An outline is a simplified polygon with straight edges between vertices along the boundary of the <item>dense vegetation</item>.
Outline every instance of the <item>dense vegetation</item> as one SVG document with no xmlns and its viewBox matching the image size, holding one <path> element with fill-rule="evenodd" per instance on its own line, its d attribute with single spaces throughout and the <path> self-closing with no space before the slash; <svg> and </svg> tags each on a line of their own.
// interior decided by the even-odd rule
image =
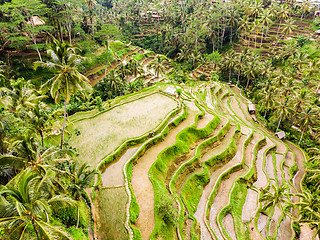
<svg viewBox="0 0 320 240">
<path fill-rule="evenodd" d="M 115 97 L 139 91 L 153 83 L 147 80 L 146 69 L 152 69 L 157 80 L 166 79 L 172 83 L 194 86 L 199 81 L 224 81 L 238 86 L 256 104 L 258 121 L 273 132 L 285 131 L 287 139 L 301 146 L 309 155 L 310 159 L 306 162 L 307 172 L 303 182 L 305 190 L 301 195 L 299 222 L 307 222 L 319 231 L 320 218 L 319 211 L 320 117 L 320 71 L 320 38 L 312 33 L 320 28 L 320 19 L 313 16 L 316 9 L 307 0 L 299 4 L 294 1 L 279 3 L 263 0 L 229 1 L 183 1 L 89 0 L 84 1 L 54 0 L 0 0 L 0 182 L 0 238 L 7 239 L 39 239 L 51 237 L 81 239 L 88 238 L 88 230 L 91 225 L 91 203 L 85 189 L 94 186 L 94 179 L 97 172 L 87 165 L 76 159 L 77 150 L 69 143 L 69 135 L 66 131 L 67 116 L 77 112 L 91 110 L 102 111 L 109 107 Z M 288 196 L 280 186 L 274 186 L 272 193 L 266 192 L 262 200 L 269 202 L 265 206 L 276 205 L 280 194 L 287 202 Z M 49 135 L 62 136 L 59 146 L 50 140 Z M 134 52 L 132 45 L 151 51 Z M 123 62 L 122 56 L 130 54 L 134 56 L 127 62 Z M 171 207 L 169 211 L 169 218 L 173 215 Z M 146 68 L 141 64 L 148 61 Z M 160 213 L 165 207 L 157 209 Z M 99 76 L 101 81 L 94 82 Z"/>
</svg>

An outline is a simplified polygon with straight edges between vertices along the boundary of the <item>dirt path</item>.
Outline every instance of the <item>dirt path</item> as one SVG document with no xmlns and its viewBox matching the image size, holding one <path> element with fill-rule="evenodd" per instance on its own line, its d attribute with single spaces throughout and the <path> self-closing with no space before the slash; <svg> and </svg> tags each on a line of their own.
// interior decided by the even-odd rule
<svg viewBox="0 0 320 240">
<path fill-rule="evenodd" d="M 195 115 L 199 113 L 191 110 L 192 109 L 188 108 L 188 115 L 186 119 L 175 128 L 170 131 L 165 140 L 155 145 L 151 148 L 147 150 L 143 156 L 139 160 L 138 158 L 137 164 L 133 167 L 132 178 L 132 184 L 133 190 L 140 208 L 139 216 L 136 223 L 136 227 L 141 231 L 142 240 L 146 240 L 150 238 L 149 237 L 154 227 L 154 193 L 152 184 L 149 179 L 149 170 L 152 165 L 157 159 L 158 154 L 163 150 L 168 147 L 175 143 L 175 139 L 177 135 L 180 131 L 194 123 Z"/>
<path fill-rule="evenodd" d="M 123 168 L 128 159 L 135 153 L 139 146 L 135 146 L 137 147 L 130 148 L 123 154 L 119 160 L 111 165 L 106 169 L 104 173 L 101 174 L 102 178 L 103 186 L 108 187 L 110 187 L 123 186 L 124 184 Z"/>
</svg>

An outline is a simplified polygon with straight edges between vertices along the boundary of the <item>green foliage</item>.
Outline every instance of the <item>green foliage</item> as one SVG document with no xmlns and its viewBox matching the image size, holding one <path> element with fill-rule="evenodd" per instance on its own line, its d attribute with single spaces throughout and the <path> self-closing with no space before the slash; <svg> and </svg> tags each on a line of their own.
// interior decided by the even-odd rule
<svg viewBox="0 0 320 240">
<path fill-rule="evenodd" d="M 162 218 L 165 224 L 168 225 L 176 224 L 177 220 L 177 216 L 178 210 L 176 206 L 175 205 L 174 200 L 170 197 L 165 196 L 157 203 L 158 204 L 154 207 L 159 210 L 157 210 L 160 218 Z"/>
<path fill-rule="evenodd" d="M 89 232 L 85 229 L 79 228 L 75 228 L 73 225 L 72 227 L 67 229 L 67 230 L 70 234 L 72 239 L 75 240 L 89 240 L 88 233 Z"/>
</svg>

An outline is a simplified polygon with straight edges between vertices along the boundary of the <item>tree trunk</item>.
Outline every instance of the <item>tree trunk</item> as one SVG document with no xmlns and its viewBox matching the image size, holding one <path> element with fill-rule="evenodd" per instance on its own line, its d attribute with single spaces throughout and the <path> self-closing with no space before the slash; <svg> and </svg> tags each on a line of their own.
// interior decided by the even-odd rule
<svg viewBox="0 0 320 240">
<path fill-rule="evenodd" d="M 65 98 L 64 109 L 64 116 L 63 125 L 61 139 L 60 149 L 64 148 L 63 147 L 64 137 L 65 128 L 66 116 L 66 110 L 67 102 Z"/>
<path fill-rule="evenodd" d="M 230 41 L 231 46 L 232 44 L 233 32 L 233 28 L 231 27 Z"/>
<path fill-rule="evenodd" d="M 231 70 L 230 68 L 229 75 L 229 81 L 230 83 L 231 74 Z"/>
<path fill-rule="evenodd" d="M 250 82 L 250 78 L 248 78 L 245 90 L 247 90 L 248 87 Z"/>
<path fill-rule="evenodd" d="M 40 239 L 39 233 L 36 227 L 35 220 L 32 220 L 32 224 L 35 232 L 36 234 L 37 240 Z"/>
<path fill-rule="evenodd" d="M 40 130 L 40 134 L 41 138 L 42 146 L 44 149 L 44 138 L 42 130 Z"/>
<path fill-rule="evenodd" d="M 77 204 L 77 217 L 76 230 L 78 228 L 79 224 L 79 201 Z"/>
<path fill-rule="evenodd" d="M 278 128 L 279 129 L 282 117 L 282 113 L 280 116 L 280 117 L 276 131 L 277 132 L 278 132 Z"/>
<path fill-rule="evenodd" d="M 262 34 L 261 38 L 260 47 L 261 48 L 263 40 L 264 35 L 263 31 L 263 27 L 262 30 Z"/>
<path fill-rule="evenodd" d="M 239 85 L 239 81 L 240 73 L 240 69 L 238 72 L 237 83 L 237 87 Z"/>
<path fill-rule="evenodd" d="M 256 49 L 257 39 L 257 31 L 255 31 L 255 44 L 254 49 Z"/>
<path fill-rule="evenodd" d="M 277 40 L 278 36 L 280 29 L 281 24 L 281 20 L 280 20 L 277 33 L 276 38 Z"/>
<path fill-rule="evenodd" d="M 267 107 L 264 114 L 264 119 L 266 119 L 267 109 L 268 111 Z"/>
<path fill-rule="evenodd" d="M 298 144 L 299 146 L 301 142 L 303 137 L 304 131 L 302 131 L 300 139 Z"/>
</svg>

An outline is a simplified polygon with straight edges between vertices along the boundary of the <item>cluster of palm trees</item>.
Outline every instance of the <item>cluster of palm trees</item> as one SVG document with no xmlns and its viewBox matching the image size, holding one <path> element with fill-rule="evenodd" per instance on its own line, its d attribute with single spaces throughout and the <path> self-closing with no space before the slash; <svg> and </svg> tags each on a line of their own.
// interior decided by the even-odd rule
<svg viewBox="0 0 320 240">
<path fill-rule="evenodd" d="M 60 211 L 64 211 L 64 209 L 77 207 L 77 223 L 76 228 L 78 227 L 80 218 L 79 207 L 81 201 L 87 199 L 85 189 L 93 186 L 95 171 L 88 169 L 87 164 L 80 164 L 76 161 L 70 161 L 71 152 L 52 147 L 42 152 L 32 143 L 23 147 L 34 147 L 28 150 L 30 155 L 26 155 L 21 157 L 6 155 L 0 157 L 0 164 L 16 162 L 16 168 L 18 163 L 22 163 L 20 171 L 17 175 L 4 185 L 0 185 L 0 226 L 5 230 L 3 238 L 8 239 L 30 239 L 35 235 L 37 239 L 70 239 L 69 235 L 62 227 L 58 227 L 52 224 L 52 214 Z M 90 209 L 92 203 L 87 203 Z"/>
<path fill-rule="evenodd" d="M 52 61 L 35 63 L 35 68 L 40 67 L 48 68 L 53 73 L 53 77 L 43 84 L 39 90 L 29 81 L 22 79 L 11 79 L 6 87 L 1 88 L 0 144 L 0 172 L 1 176 L 0 199 L 0 227 L 5 230 L 3 235 L 8 239 L 27 239 L 35 237 L 39 239 L 70 239 L 69 235 L 62 229 L 52 224 L 51 219 L 52 214 L 66 207 L 77 207 L 77 228 L 79 224 L 79 203 L 84 200 L 90 208 L 84 189 L 93 185 L 96 172 L 89 169 L 88 165 L 79 163 L 73 159 L 75 155 L 73 151 L 62 148 L 64 141 L 63 137 L 66 123 L 66 106 L 72 96 L 77 92 L 86 95 L 91 88 L 88 79 L 76 70 L 82 58 L 76 54 L 76 49 L 68 43 L 54 42 L 47 51 Z M 48 148 L 45 143 L 45 138 L 53 129 L 53 123 L 57 116 L 64 114 L 60 149 L 54 146 Z M 43 101 L 47 96 L 43 95 L 48 88 L 56 103 L 64 100 L 64 110 L 51 108 Z"/>
<path fill-rule="evenodd" d="M 269 225 L 275 211 L 277 207 L 284 216 L 288 216 L 294 221 L 298 223 L 307 223 L 311 229 L 315 229 L 315 235 L 320 233 L 319 225 L 320 227 L 320 216 L 319 212 L 320 208 L 320 201 L 318 189 L 316 192 L 310 192 L 307 188 L 301 193 L 292 194 L 288 185 L 284 183 L 285 184 L 280 185 L 276 183 L 262 190 L 262 194 L 259 201 L 263 204 L 260 210 L 262 212 L 269 211 L 271 212 L 268 219 Z M 296 202 L 292 202 L 293 197 L 297 198 Z M 319 180 L 319 174 L 316 179 Z M 314 174 L 311 178 L 316 176 Z"/>
<path fill-rule="evenodd" d="M 134 59 L 130 59 L 129 62 L 120 64 L 114 69 L 110 69 L 103 79 L 97 83 L 94 87 L 94 96 L 100 96 L 103 101 L 128 93 L 132 93 L 132 92 L 141 90 L 144 86 L 142 79 L 138 76 L 142 76 L 145 72 L 141 65 L 138 61 Z"/>
</svg>

